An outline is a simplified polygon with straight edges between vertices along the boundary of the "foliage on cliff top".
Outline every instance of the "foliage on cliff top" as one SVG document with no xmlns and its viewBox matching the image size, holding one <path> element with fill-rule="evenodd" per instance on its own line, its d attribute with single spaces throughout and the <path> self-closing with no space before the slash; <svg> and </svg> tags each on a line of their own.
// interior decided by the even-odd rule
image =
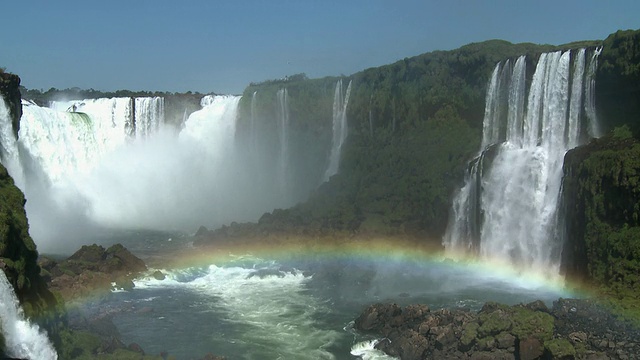
<svg viewBox="0 0 640 360">
<path fill-rule="evenodd" d="M 436 239 L 443 233 L 447 223 L 451 197 L 462 181 L 467 162 L 479 148 L 484 110 L 486 84 L 496 63 L 525 54 L 532 65 L 540 53 L 564 48 L 550 45 L 514 44 L 499 39 L 467 45 L 453 51 L 438 51 L 400 60 L 392 64 L 364 70 L 343 79 L 343 87 L 352 79 L 353 85 L 347 111 L 349 134 L 343 149 L 339 173 L 312 194 L 309 201 L 289 210 L 276 212 L 261 220 L 261 224 L 291 222 L 311 230 L 328 229 L 365 233 L 403 233 L 430 235 Z M 322 163 L 328 156 L 328 149 L 322 150 L 317 143 L 327 142 L 331 133 L 331 106 L 336 78 L 311 79 L 301 78 L 253 84 L 246 89 L 240 105 L 240 132 L 248 128 L 252 94 L 257 91 L 257 112 L 276 113 L 275 92 L 286 87 L 290 96 L 292 127 L 311 128 L 316 136 L 301 144 L 305 147 L 318 147 L 315 163 L 306 166 L 322 169 Z"/>
<path fill-rule="evenodd" d="M 599 117 L 606 131 L 625 124 L 629 126 L 636 137 L 640 137 L 640 30 L 617 31 L 606 38 L 603 44 L 603 49 L 600 57 L 596 81 L 596 98 Z"/>
</svg>

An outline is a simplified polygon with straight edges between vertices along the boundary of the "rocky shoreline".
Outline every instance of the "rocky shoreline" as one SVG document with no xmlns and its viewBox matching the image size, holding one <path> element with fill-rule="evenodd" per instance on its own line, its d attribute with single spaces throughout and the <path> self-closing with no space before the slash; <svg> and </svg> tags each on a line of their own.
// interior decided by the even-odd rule
<svg viewBox="0 0 640 360">
<path fill-rule="evenodd" d="M 382 338 L 375 347 L 387 354 L 404 360 L 433 359 L 520 359 L 524 360 L 545 359 L 640 359 L 640 330 L 637 326 L 623 322 L 594 300 L 576 299 L 558 299 L 550 309 L 541 301 L 511 306 L 491 302 L 486 303 L 478 313 L 467 309 L 445 309 L 431 310 L 427 305 L 410 305 L 403 308 L 395 304 L 375 304 L 368 307 L 355 321 L 355 330 Z"/>
<path fill-rule="evenodd" d="M 511 306 L 488 302 L 477 312 L 462 308 L 432 310 L 426 305 L 409 305 L 404 308 L 390 303 L 369 305 L 355 321 L 354 330 L 379 338 L 376 348 L 390 355 L 404 360 L 423 359 L 640 359 L 640 329 L 635 325 L 623 322 L 595 300 L 577 299 L 558 299 L 550 309 L 541 301 Z M 93 294 L 98 302 L 100 295 L 110 291 L 114 287 L 129 288 L 133 286 L 132 279 L 140 275 L 162 277 L 162 273 L 149 273 L 143 261 L 118 244 L 106 249 L 98 245 L 84 246 L 69 258 L 59 262 L 42 256 L 39 262 L 45 279 L 52 290 L 64 298 L 68 305 L 66 317 L 70 328 L 79 339 L 91 339 L 89 349 L 77 339 L 73 351 L 89 354 L 109 354 L 114 356 L 138 354 L 141 358 L 158 359 L 171 359 L 170 354 L 165 353 L 153 356 L 146 355 L 141 347 L 135 343 L 125 344 L 110 318 L 115 314 L 107 310 L 91 314 L 73 305 L 75 299 Z M 202 359 L 224 359 L 209 354 Z M 139 309 L 125 309 L 120 311 L 144 311 Z"/>
<path fill-rule="evenodd" d="M 124 311 L 152 311 L 152 309 L 100 309 L 100 311 L 88 310 L 92 303 L 100 304 L 102 298 L 115 288 L 127 290 L 133 289 L 134 285 L 133 280 L 139 276 L 148 275 L 161 279 L 165 275 L 158 271 L 150 273 L 145 263 L 120 244 L 116 244 L 107 248 L 95 244 L 83 246 L 68 258 L 61 260 L 56 260 L 42 255 L 38 260 L 42 278 L 47 282 L 48 288 L 64 300 L 65 305 L 64 314 L 67 330 L 60 333 L 64 347 L 58 350 L 61 358 L 138 359 L 155 360 L 167 360 L 176 358 L 167 352 L 154 355 L 147 354 L 139 344 L 125 342 L 112 320 L 114 314 Z M 210 353 L 201 358 L 205 360 L 224 360 L 225 358 Z"/>
</svg>

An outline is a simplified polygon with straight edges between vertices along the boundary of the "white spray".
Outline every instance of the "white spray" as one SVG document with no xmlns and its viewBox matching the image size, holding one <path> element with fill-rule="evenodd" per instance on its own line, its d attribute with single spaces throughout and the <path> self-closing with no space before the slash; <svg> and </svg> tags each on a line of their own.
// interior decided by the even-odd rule
<svg viewBox="0 0 640 360">
<path fill-rule="evenodd" d="M 40 330 L 38 326 L 29 322 L 25 317 L 15 293 L 4 272 L 0 270 L 0 326 L 2 334 L 5 339 L 6 351 L 9 356 L 20 358 L 44 360 L 57 359 L 58 355 L 44 332 Z"/>
</svg>

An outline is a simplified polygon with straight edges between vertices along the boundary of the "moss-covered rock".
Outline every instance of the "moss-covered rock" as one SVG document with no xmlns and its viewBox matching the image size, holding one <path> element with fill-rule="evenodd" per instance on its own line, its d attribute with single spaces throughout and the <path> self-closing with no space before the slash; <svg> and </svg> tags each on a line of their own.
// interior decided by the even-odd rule
<svg viewBox="0 0 640 360">
<path fill-rule="evenodd" d="M 565 360 L 573 360 L 576 356 L 576 351 L 571 342 L 566 339 L 559 338 L 549 340 L 544 342 L 545 349 L 550 355 L 552 359 Z"/>
<path fill-rule="evenodd" d="M 38 254 L 34 243 L 28 232 L 28 223 L 24 207 L 25 201 L 24 194 L 15 186 L 5 167 L 0 164 L 0 267 L 5 273 L 23 307 L 26 315 L 30 318 L 35 319 L 49 331 L 53 331 L 57 320 L 55 312 L 58 306 L 56 299 L 48 289 L 46 284 L 40 275 L 40 268 L 37 263 Z"/>
<path fill-rule="evenodd" d="M 513 326 L 510 332 L 517 337 L 521 339 L 529 337 L 534 337 L 542 341 L 545 341 L 552 338 L 554 330 L 554 318 L 549 313 L 538 311 L 534 311 L 521 307 L 515 306 L 513 308 L 512 317 L 511 317 Z"/>
<path fill-rule="evenodd" d="M 477 340 L 478 336 L 478 332 L 479 324 L 476 322 L 471 322 L 466 325 L 463 330 L 460 338 L 460 342 L 459 351 L 465 352 L 471 349 L 475 344 Z"/>
<path fill-rule="evenodd" d="M 601 293 L 608 296 L 625 311 L 635 312 L 635 318 L 640 319 L 640 315 L 636 312 L 640 307 L 637 290 L 640 285 L 640 204 L 640 142 L 632 138 L 624 136 L 616 136 L 612 134 L 570 151 L 565 156 L 563 191 L 562 195 L 564 211 L 568 214 L 565 218 L 565 230 L 566 237 L 563 253 L 562 267 L 569 278 L 585 282 L 600 289 Z"/>
<path fill-rule="evenodd" d="M 113 282 L 117 288 L 128 290 L 133 289 L 134 285 L 132 281 L 134 277 L 147 270 L 146 266 L 143 261 L 132 254 L 120 244 L 116 244 L 106 249 L 98 244 L 83 246 L 67 259 L 58 262 L 45 258 L 41 259 L 42 267 L 46 269 L 50 275 L 50 287 L 61 294 L 65 300 L 74 300 L 80 297 L 103 294 L 111 290 Z"/>
</svg>

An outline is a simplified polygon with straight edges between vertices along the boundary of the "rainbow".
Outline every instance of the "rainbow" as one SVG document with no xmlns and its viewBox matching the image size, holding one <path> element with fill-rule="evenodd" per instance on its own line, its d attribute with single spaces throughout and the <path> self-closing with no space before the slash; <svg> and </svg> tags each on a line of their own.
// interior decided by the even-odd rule
<svg viewBox="0 0 640 360">
<path fill-rule="evenodd" d="M 509 262 L 498 259 L 484 260 L 467 256 L 463 254 L 456 254 L 455 259 L 448 258 L 440 246 L 432 246 L 436 242 L 420 241 L 413 239 L 380 237 L 376 238 L 354 238 L 310 239 L 304 238 L 268 239 L 261 241 L 240 241 L 190 248 L 161 261 L 148 261 L 149 268 L 162 270 L 179 269 L 212 265 L 225 266 L 238 261 L 242 256 L 282 262 L 301 260 L 334 261 L 338 260 L 362 264 L 367 263 L 388 264 L 412 266 L 430 263 L 439 263 L 446 268 L 453 270 L 464 270 L 477 274 L 482 274 L 523 287 L 534 288 L 542 288 L 571 297 L 583 297 L 587 295 L 581 285 L 566 282 L 562 276 L 548 273 L 543 269 L 536 271 L 519 269 Z"/>
</svg>

